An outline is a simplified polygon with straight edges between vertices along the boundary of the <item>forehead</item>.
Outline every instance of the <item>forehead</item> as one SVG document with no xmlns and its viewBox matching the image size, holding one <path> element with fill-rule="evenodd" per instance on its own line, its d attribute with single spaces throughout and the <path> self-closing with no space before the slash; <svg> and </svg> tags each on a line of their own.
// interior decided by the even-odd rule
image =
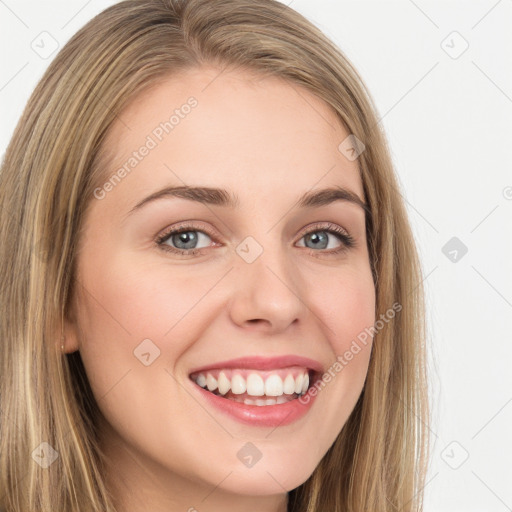
<svg viewBox="0 0 512 512">
<path fill-rule="evenodd" d="M 253 192 L 265 192 L 267 199 L 275 194 L 284 199 L 289 193 L 291 198 L 312 189 L 335 185 L 348 187 L 364 200 L 357 162 L 348 160 L 338 148 L 349 135 L 331 108 L 323 101 L 301 86 L 276 77 L 262 77 L 246 71 L 222 71 L 213 67 L 185 71 L 155 85 L 136 98 L 120 114 L 109 132 L 104 144 L 108 162 L 107 177 L 124 167 L 126 176 L 116 188 L 116 195 L 131 204 L 143 193 L 152 193 L 157 186 L 176 185 L 220 187 L 231 190 L 242 200 L 254 200 Z"/>
</svg>

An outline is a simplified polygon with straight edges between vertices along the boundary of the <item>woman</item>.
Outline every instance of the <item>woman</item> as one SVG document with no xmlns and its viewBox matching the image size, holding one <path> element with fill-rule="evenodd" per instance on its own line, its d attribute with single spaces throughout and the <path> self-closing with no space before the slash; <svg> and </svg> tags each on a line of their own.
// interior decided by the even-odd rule
<svg viewBox="0 0 512 512">
<path fill-rule="evenodd" d="M 9 144 L 0 173 L 2 314 L 0 505 L 7 511 L 101 511 L 118 512 L 186 510 L 303 511 L 420 511 L 427 460 L 427 408 L 421 275 L 415 246 L 385 141 L 364 84 L 346 58 L 317 28 L 291 9 L 273 0 L 129 0 L 110 7 L 81 29 L 58 54 L 34 92 Z"/>
</svg>

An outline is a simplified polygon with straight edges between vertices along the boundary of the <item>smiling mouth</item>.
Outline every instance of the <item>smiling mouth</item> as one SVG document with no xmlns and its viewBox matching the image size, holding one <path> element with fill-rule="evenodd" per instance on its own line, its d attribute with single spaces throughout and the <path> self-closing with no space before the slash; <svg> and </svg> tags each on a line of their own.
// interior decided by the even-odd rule
<svg viewBox="0 0 512 512">
<path fill-rule="evenodd" d="M 234 369 L 214 369 L 192 373 L 188 377 L 200 387 L 213 394 L 222 398 L 247 405 L 268 406 L 284 404 L 299 398 L 307 393 L 319 376 L 319 372 L 302 367 L 290 367 L 264 371 L 240 368 Z"/>
</svg>

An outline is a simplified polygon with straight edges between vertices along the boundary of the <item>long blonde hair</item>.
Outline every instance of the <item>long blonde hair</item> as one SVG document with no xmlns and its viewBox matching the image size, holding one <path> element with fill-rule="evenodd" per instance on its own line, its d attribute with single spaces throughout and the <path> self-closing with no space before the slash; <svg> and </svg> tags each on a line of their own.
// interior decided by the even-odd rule
<svg viewBox="0 0 512 512">
<path fill-rule="evenodd" d="M 402 310 L 376 333 L 364 390 L 340 434 L 307 481 L 289 493 L 289 512 L 420 511 L 428 461 L 428 403 L 423 292 L 420 263 L 387 146 L 371 98 L 358 74 L 340 50 L 317 28 L 297 12 L 274 0 L 127 0 L 110 7 L 86 24 L 60 51 L 33 92 L 6 151 L 0 174 L 0 341 L 0 507 L 9 512 L 115 512 L 111 495 L 103 480 L 104 459 L 98 445 L 96 425 L 98 411 L 78 352 L 65 356 L 60 353 L 60 332 L 76 287 L 75 266 L 82 219 L 104 171 L 101 155 L 106 133 L 123 108 L 143 90 L 182 71 L 205 64 L 245 69 L 280 77 L 309 90 L 330 105 L 345 128 L 366 146 L 357 160 L 369 210 L 366 220 L 367 238 L 376 292 L 376 318 L 398 302 Z M 46 468 L 50 461 L 51 454 L 59 458 Z"/>
</svg>

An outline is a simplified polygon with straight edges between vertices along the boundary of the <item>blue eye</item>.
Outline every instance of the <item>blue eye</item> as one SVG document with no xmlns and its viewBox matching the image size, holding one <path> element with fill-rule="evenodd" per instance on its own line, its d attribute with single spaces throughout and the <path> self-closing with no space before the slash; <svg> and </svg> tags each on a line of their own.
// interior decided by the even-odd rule
<svg viewBox="0 0 512 512">
<path fill-rule="evenodd" d="M 327 249 L 329 244 L 329 238 L 334 236 L 338 241 L 341 241 L 342 246 L 328 252 L 328 254 L 335 254 L 353 247 L 355 243 L 354 239 L 346 232 L 336 226 L 331 225 L 331 227 L 327 229 L 326 228 L 309 230 L 301 237 L 312 243 L 314 248 Z"/>
<path fill-rule="evenodd" d="M 209 236 L 203 232 L 198 230 L 190 230 L 186 231 L 181 231 L 172 233 L 166 237 L 170 239 L 177 249 L 184 250 L 197 249 L 196 245 L 201 238 L 209 238 Z"/>
<path fill-rule="evenodd" d="M 355 241 L 351 235 L 341 228 L 333 224 L 328 223 L 327 225 L 325 224 L 316 225 L 306 231 L 301 233 L 300 239 L 306 239 L 308 243 L 312 243 L 312 246 L 307 246 L 311 253 L 318 253 L 329 256 L 338 254 L 347 250 L 355 246 Z M 206 241 L 208 247 L 207 239 L 212 239 L 214 235 L 202 230 L 198 230 L 196 225 L 186 225 L 182 224 L 169 230 L 155 240 L 158 246 L 164 250 L 175 254 L 184 256 L 201 254 L 201 249 L 206 248 L 197 247 L 198 243 Z M 338 247 L 326 250 L 329 245 L 329 238 L 335 238 L 342 244 Z"/>
</svg>

